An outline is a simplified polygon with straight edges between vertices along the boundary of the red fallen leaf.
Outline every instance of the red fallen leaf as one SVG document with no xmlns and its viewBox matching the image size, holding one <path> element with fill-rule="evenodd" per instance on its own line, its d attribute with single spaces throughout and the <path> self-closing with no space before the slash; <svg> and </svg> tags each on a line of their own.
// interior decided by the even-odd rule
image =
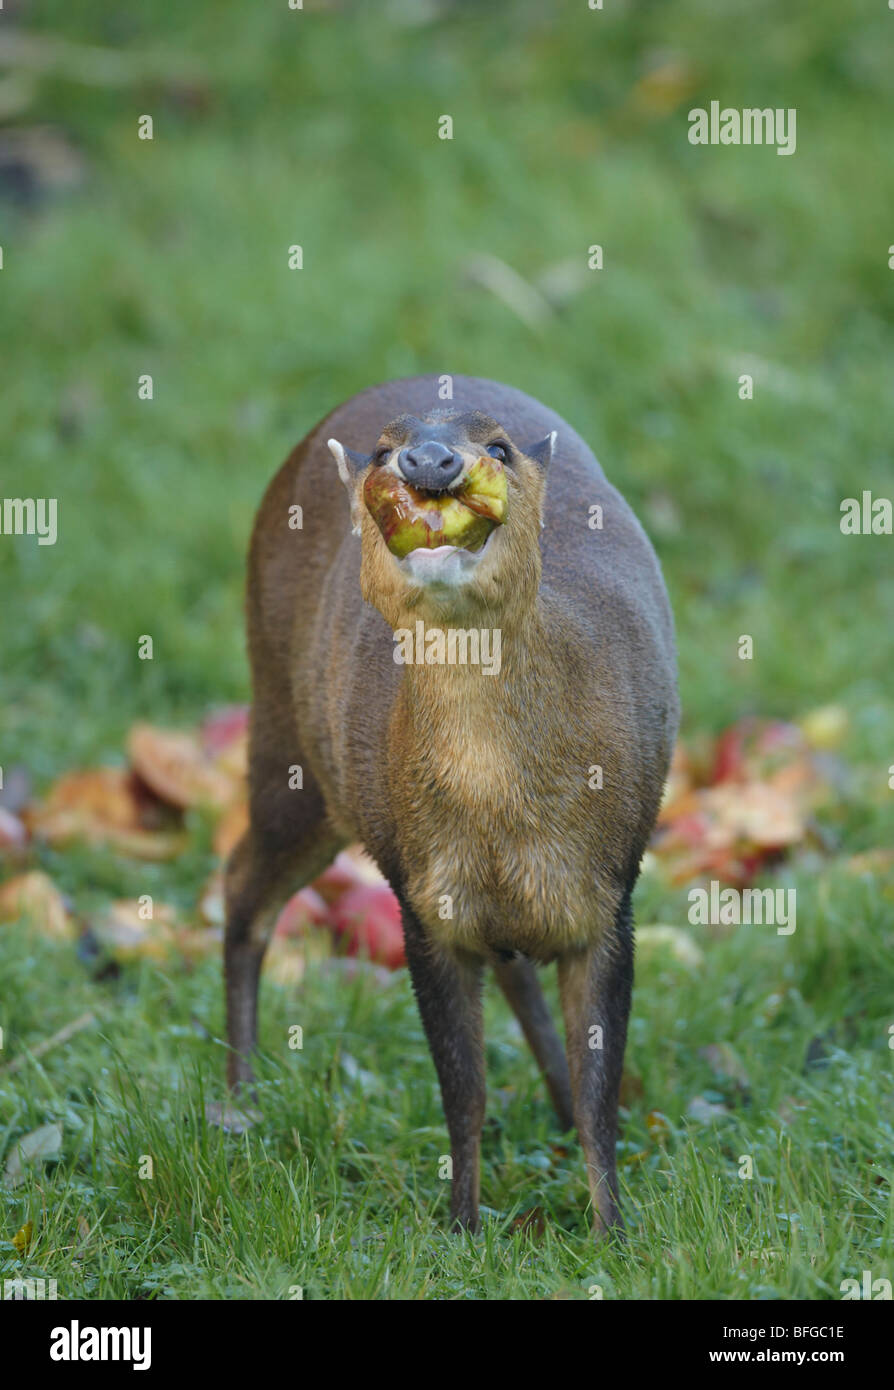
<svg viewBox="0 0 894 1390">
<path fill-rule="evenodd" d="M 341 897 L 331 910 L 331 918 L 334 929 L 341 938 L 349 956 L 365 954 L 373 961 L 395 970 L 406 964 L 399 903 L 386 882 L 353 887 Z"/>
<path fill-rule="evenodd" d="M 198 739 L 192 734 L 162 730 L 147 724 L 137 724 L 131 729 L 128 741 L 128 752 L 135 771 L 161 800 L 183 809 L 202 805 L 224 810 L 240 791 L 238 781 L 207 759 Z"/>
<path fill-rule="evenodd" d="M 24 848 L 27 842 L 27 831 L 25 826 L 19 818 L 0 805 L 0 853 L 14 853 Z"/>
<path fill-rule="evenodd" d="M 715 760 L 710 780 L 714 784 L 731 781 L 746 782 L 764 781 L 783 765 L 793 761 L 809 759 L 809 745 L 803 732 L 795 725 L 780 721 L 770 721 L 750 717 L 740 721 L 720 735 L 715 746 Z"/>
<path fill-rule="evenodd" d="M 76 933 L 62 894 L 47 874 L 40 871 L 33 871 L 11 879 L 0 888 L 0 922 L 14 921 L 22 917 L 27 918 L 40 934 L 53 939 L 72 940 Z"/>
<path fill-rule="evenodd" d="M 312 887 L 317 891 L 327 904 L 332 904 L 346 892 L 354 887 L 385 883 L 384 879 L 374 862 L 358 844 L 347 848 L 338 854 L 332 864 L 313 882 Z"/>
<path fill-rule="evenodd" d="M 744 770 L 743 741 L 744 736 L 741 723 L 724 731 L 717 740 L 715 751 L 715 758 L 710 781 L 716 783 L 731 780 L 738 780 Z"/>
<path fill-rule="evenodd" d="M 330 909 L 320 894 L 308 885 L 292 896 L 285 905 L 278 918 L 274 930 L 274 937 L 302 937 L 308 927 L 331 925 Z"/>
</svg>

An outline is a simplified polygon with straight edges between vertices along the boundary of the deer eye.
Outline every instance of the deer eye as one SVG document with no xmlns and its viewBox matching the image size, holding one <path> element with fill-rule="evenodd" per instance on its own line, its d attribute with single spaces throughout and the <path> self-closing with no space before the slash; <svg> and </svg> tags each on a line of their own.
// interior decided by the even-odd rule
<svg viewBox="0 0 894 1390">
<path fill-rule="evenodd" d="M 503 442 L 497 441 L 487 446 L 486 452 L 498 461 L 505 464 L 509 459 L 509 446 Z"/>
<path fill-rule="evenodd" d="M 383 446 L 376 450 L 373 459 L 374 464 L 379 465 L 384 463 L 392 451 L 391 446 Z"/>
</svg>

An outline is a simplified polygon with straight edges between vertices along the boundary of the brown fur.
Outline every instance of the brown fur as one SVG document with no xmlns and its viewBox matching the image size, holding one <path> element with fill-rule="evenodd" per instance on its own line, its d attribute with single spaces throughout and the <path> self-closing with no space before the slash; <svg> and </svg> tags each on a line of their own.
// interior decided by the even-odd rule
<svg viewBox="0 0 894 1390">
<path fill-rule="evenodd" d="M 463 420 L 445 420 L 434 377 L 373 387 L 339 407 L 298 446 L 269 486 L 254 527 L 249 564 L 248 631 L 254 686 L 251 764 L 251 829 L 232 860 L 228 878 L 227 972 L 233 1083 L 249 1078 L 248 1054 L 255 1042 L 254 993 L 265 940 L 284 895 L 311 878 L 340 844 L 359 839 L 378 862 L 401 900 L 410 969 L 442 1087 L 454 1156 L 453 1216 L 464 1225 L 477 1221 L 477 1149 L 484 1098 L 479 992 L 481 964 L 492 962 L 549 1079 L 554 1102 L 567 1123 L 571 1099 L 588 1163 L 598 1226 L 617 1221 L 614 1135 L 631 974 L 630 894 L 658 807 L 678 719 L 672 622 L 656 558 L 635 517 L 580 438 L 556 414 L 519 392 L 493 382 L 457 377 L 449 409 Z M 438 594 L 406 579 L 361 501 L 362 467 L 349 478 L 350 500 L 325 443 L 332 436 L 366 456 L 383 443 L 396 445 L 422 422 L 433 435 L 453 440 L 466 463 L 498 431 L 516 447 L 506 524 L 496 529 L 467 589 Z M 393 631 L 421 621 L 429 628 L 500 628 L 503 669 L 490 677 L 473 665 L 395 665 Z M 559 959 L 571 1087 L 532 967 L 506 968 L 512 951 L 539 962 Z M 545 471 L 530 453 L 549 432 L 557 431 L 556 455 Z M 288 790 L 288 768 L 297 763 L 304 769 L 304 790 Z M 303 509 L 303 531 L 288 528 L 288 508 L 297 502 Z M 594 1023 L 610 1034 L 601 1050 L 588 1045 Z M 591 505 L 604 508 L 604 530 L 588 528 Z M 603 789 L 589 787 L 591 766 L 602 767 Z M 440 910 L 448 894 L 453 916 Z"/>
</svg>

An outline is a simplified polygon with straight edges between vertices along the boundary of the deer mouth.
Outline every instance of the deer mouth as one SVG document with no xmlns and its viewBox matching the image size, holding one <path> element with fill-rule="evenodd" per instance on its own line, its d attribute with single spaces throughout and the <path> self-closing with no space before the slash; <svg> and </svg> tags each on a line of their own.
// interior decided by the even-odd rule
<svg viewBox="0 0 894 1390">
<path fill-rule="evenodd" d="M 397 562 L 401 571 L 412 583 L 425 587 L 454 589 L 469 582 L 485 557 L 492 549 L 497 531 L 495 527 L 477 550 L 447 544 L 430 547 L 416 547 Z"/>
<path fill-rule="evenodd" d="M 451 552 L 473 556 L 483 551 L 493 531 L 504 521 L 507 508 L 507 486 L 502 467 L 497 460 L 484 456 L 469 468 L 458 487 L 436 493 L 419 490 L 391 469 L 373 468 L 366 478 L 363 493 L 366 506 L 377 525 L 389 550 L 400 563 L 421 553 L 427 554 L 435 566 L 446 563 Z"/>
</svg>

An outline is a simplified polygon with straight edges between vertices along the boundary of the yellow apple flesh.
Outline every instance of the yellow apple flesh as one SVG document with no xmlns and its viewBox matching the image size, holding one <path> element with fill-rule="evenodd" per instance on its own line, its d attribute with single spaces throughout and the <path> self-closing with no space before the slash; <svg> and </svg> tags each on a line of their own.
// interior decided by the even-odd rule
<svg viewBox="0 0 894 1390">
<path fill-rule="evenodd" d="M 445 545 L 474 551 L 481 548 L 496 525 L 504 522 L 507 505 L 507 486 L 502 464 L 485 454 L 472 465 L 462 487 L 455 493 L 428 494 L 417 489 L 391 471 L 373 467 L 364 483 L 364 501 L 392 554 L 401 559 L 417 547 L 430 549 Z"/>
</svg>

